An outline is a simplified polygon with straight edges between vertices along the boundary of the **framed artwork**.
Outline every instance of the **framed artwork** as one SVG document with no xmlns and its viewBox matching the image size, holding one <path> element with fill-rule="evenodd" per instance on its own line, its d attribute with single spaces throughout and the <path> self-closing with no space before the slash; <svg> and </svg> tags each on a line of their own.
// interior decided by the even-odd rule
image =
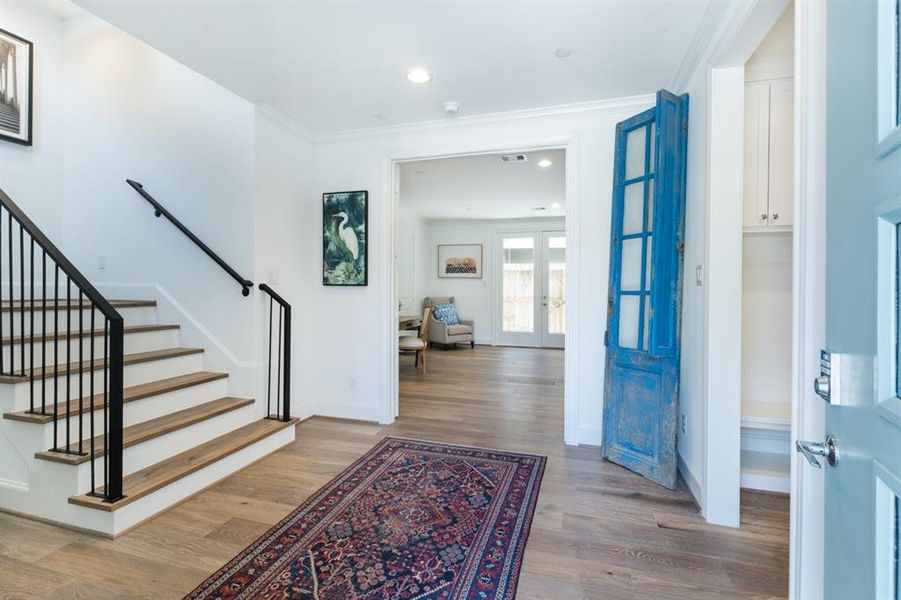
<svg viewBox="0 0 901 600">
<path fill-rule="evenodd" d="M 323 193 L 323 286 L 368 286 L 368 191 Z"/>
<path fill-rule="evenodd" d="M 33 77 L 33 43 L 0 28 L 0 139 L 28 146 L 32 145 L 32 105 Z"/>
<path fill-rule="evenodd" d="M 483 244 L 438 244 L 438 278 L 471 278 L 478 279 L 483 277 Z"/>
</svg>

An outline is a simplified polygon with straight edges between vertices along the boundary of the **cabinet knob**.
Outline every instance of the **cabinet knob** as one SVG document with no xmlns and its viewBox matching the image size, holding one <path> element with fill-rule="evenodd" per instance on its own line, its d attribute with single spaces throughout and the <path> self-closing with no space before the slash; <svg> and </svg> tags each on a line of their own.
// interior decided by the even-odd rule
<svg viewBox="0 0 901 600">
<path fill-rule="evenodd" d="M 773 213 L 772 216 L 772 220 L 778 220 L 779 216 L 778 213 Z"/>
<path fill-rule="evenodd" d="M 766 221 L 767 219 L 767 215 L 768 214 L 764 213 L 760 215 L 761 220 Z"/>
</svg>

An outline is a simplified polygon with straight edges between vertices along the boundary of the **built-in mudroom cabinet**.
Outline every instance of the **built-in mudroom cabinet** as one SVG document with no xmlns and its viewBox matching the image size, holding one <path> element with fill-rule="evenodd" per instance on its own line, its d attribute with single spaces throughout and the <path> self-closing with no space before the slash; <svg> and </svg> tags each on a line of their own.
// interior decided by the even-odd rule
<svg viewBox="0 0 901 600">
<path fill-rule="evenodd" d="M 789 492 L 792 350 L 793 134 L 793 7 L 791 4 L 746 64 L 745 71 L 742 290 L 742 360 L 741 487 L 784 492 Z"/>
</svg>

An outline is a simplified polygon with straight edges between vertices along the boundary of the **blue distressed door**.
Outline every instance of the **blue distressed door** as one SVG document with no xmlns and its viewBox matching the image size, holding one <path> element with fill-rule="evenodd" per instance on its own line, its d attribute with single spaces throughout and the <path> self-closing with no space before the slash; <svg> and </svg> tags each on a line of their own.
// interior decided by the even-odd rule
<svg viewBox="0 0 901 600">
<path fill-rule="evenodd" d="M 660 90 L 656 106 L 617 125 L 611 235 L 611 255 L 607 320 L 603 453 L 605 457 L 667 487 L 674 488 L 676 483 L 676 426 L 678 401 L 680 349 L 679 345 L 688 98 Z"/>
</svg>

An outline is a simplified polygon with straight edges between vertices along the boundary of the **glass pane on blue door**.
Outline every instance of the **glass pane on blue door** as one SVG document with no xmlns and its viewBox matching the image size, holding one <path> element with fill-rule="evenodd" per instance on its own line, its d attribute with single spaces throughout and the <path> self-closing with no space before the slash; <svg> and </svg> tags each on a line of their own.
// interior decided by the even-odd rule
<svg viewBox="0 0 901 600">
<path fill-rule="evenodd" d="M 623 222 L 622 231 L 622 235 L 629 235 L 643 232 L 644 204 L 644 183 L 640 181 L 626 186 L 625 185 L 624 194 Z"/>
<path fill-rule="evenodd" d="M 638 347 L 638 334 L 641 296 L 635 295 L 620 295 L 620 302 L 618 342 L 618 347 L 634 349 Z"/>
<path fill-rule="evenodd" d="M 620 291 L 639 291 L 641 288 L 642 278 L 642 238 L 638 237 L 625 240 L 622 243 Z"/>
<path fill-rule="evenodd" d="M 626 149 L 625 179 L 628 180 L 645 175 L 646 155 L 646 143 L 647 127 L 640 127 L 627 134 Z"/>
</svg>

